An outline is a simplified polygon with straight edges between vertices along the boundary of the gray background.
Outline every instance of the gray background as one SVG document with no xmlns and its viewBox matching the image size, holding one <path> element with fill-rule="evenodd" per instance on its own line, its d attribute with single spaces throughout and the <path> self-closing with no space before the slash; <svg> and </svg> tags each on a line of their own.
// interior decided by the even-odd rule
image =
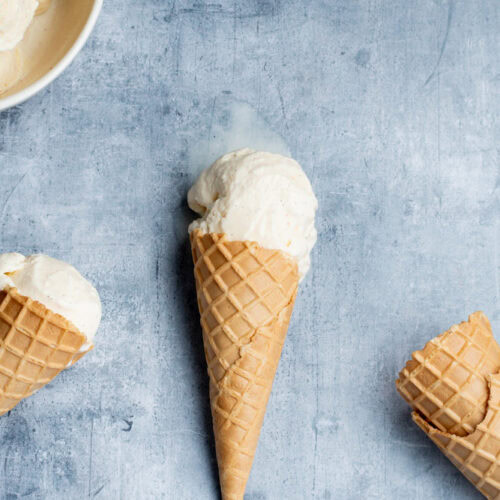
<svg viewBox="0 0 500 500">
<path fill-rule="evenodd" d="M 487 312 L 499 336 L 499 100 L 499 12 L 497 0 L 451 1 L 256 0 L 212 3 L 181 0 L 107 0 L 96 30 L 75 63 L 49 88 L 25 104 L 0 114 L 0 251 L 43 252 L 71 262 L 99 287 L 105 311 L 95 351 L 0 421 L 0 498 L 216 499 L 218 490 L 204 363 L 186 231 L 191 216 L 184 195 L 202 166 L 207 166 L 225 147 L 245 145 L 288 151 L 304 166 L 320 202 L 317 223 L 319 239 L 313 253 L 313 269 L 303 282 L 274 387 L 247 492 L 246 499 L 475 498 L 480 496 L 411 422 L 409 411 L 394 389 L 395 378 L 411 351 L 478 308 Z"/>
</svg>

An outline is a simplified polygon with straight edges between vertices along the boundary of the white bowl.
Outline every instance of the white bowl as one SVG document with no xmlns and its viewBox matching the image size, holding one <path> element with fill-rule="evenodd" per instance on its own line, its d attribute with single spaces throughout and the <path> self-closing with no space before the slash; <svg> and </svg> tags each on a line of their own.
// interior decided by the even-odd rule
<svg viewBox="0 0 500 500">
<path fill-rule="evenodd" d="M 71 63 L 84 45 L 94 27 L 103 4 L 103 0 L 53 0 L 49 10 L 34 20 L 33 24 L 28 30 L 18 48 L 28 56 L 31 66 L 23 78 L 5 93 L 0 96 L 0 111 L 19 104 L 30 98 L 48 85 L 60 75 Z M 44 24 L 41 29 L 34 24 L 38 22 Z M 37 39 L 33 39 L 38 28 Z M 55 26 L 50 26 L 52 21 Z"/>
</svg>

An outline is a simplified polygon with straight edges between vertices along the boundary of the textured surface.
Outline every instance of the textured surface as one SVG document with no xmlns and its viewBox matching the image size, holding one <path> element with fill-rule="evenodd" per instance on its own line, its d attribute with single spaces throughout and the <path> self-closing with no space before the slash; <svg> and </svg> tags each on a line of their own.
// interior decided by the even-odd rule
<svg viewBox="0 0 500 500">
<path fill-rule="evenodd" d="M 0 497 L 38 499 L 217 498 L 217 476 L 201 337 L 186 227 L 192 216 L 185 204 L 186 192 L 199 170 L 230 145 L 288 149 L 310 176 L 319 201 L 319 241 L 313 252 L 313 268 L 301 285 L 247 490 L 250 500 L 385 498 L 431 499 L 480 498 L 473 488 L 411 421 L 409 409 L 394 388 L 394 379 L 412 351 L 475 310 L 483 309 L 500 337 L 499 226 L 499 13 L 497 0 L 395 2 L 391 0 L 201 2 L 181 0 L 107 0 L 95 32 L 74 65 L 47 90 L 25 104 L 0 115 L 0 250 L 42 251 L 71 262 L 100 288 L 105 313 L 94 351 L 0 421 Z"/>
<path fill-rule="evenodd" d="M 463 436 L 471 433 L 484 418 L 489 397 L 488 378 L 500 370 L 500 347 L 494 338 L 487 317 L 480 311 L 469 316 L 468 321 L 452 326 L 449 330 L 429 341 L 422 350 L 415 351 L 400 373 L 396 385 L 397 390 L 413 409 L 420 413 L 431 424 L 443 431 Z"/>
<path fill-rule="evenodd" d="M 488 409 L 484 420 L 480 422 L 474 431 L 465 437 L 460 437 L 440 431 L 433 427 L 418 414 L 414 412 L 412 416 L 415 422 L 435 443 L 446 455 L 463 473 L 487 498 L 498 500 L 500 495 L 500 375 L 496 374 L 489 376 L 490 397 L 488 403 Z"/>
<path fill-rule="evenodd" d="M 48 383 L 63 370 L 80 359 L 89 349 L 82 349 L 87 338 L 64 318 L 52 312 L 39 303 L 19 294 L 15 288 L 0 291 L 0 415 L 5 414 L 24 398 L 28 397 Z"/>
<path fill-rule="evenodd" d="M 287 332 L 297 293 L 299 277 L 296 261 L 281 251 L 262 248 L 254 242 L 226 241 L 226 235 L 212 234 L 203 235 L 197 230 L 190 234 L 199 309 L 200 313 L 205 354 L 210 381 L 209 385 L 215 442 L 222 496 L 224 500 L 242 500 L 255 454 L 266 409 Z"/>
</svg>

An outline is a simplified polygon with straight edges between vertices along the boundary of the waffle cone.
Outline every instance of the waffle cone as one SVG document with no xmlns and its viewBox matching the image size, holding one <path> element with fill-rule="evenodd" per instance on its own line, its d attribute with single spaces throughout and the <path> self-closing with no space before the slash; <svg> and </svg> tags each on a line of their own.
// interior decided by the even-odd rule
<svg viewBox="0 0 500 500">
<path fill-rule="evenodd" d="M 494 339 L 488 319 L 482 312 L 477 312 L 469 316 L 468 321 L 453 326 L 447 331 L 427 343 L 424 349 L 414 352 L 411 359 L 402 370 L 396 383 L 397 390 L 407 403 L 437 429 L 460 436 L 464 436 L 474 431 L 476 427 L 485 417 L 489 394 L 487 377 L 500 371 L 500 347 Z"/>
<path fill-rule="evenodd" d="M 77 361 L 89 350 L 81 352 L 87 338 L 73 325 L 63 317 L 49 310 L 39 303 L 19 294 L 15 288 L 0 290 L 0 415 L 5 414 L 25 398 L 29 396 L 48 383 L 63 370 Z"/>
<path fill-rule="evenodd" d="M 488 499 L 500 500 L 500 374 L 495 374 L 488 377 L 490 395 L 485 418 L 477 426 L 473 432 L 463 437 L 441 431 L 424 419 L 417 412 L 413 412 L 412 417 L 414 421 L 464 475 Z"/>
<path fill-rule="evenodd" d="M 254 242 L 229 242 L 224 235 L 205 234 L 195 231 L 190 234 L 198 301 L 210 387 L 210 399 L 222 496 L 223 500 L 242 500 L 254 457 L 265 412 L 293 308 L 298 286 L 298 271 L 296 262 L 281 251 L 264 249 Z"/>
</svg>

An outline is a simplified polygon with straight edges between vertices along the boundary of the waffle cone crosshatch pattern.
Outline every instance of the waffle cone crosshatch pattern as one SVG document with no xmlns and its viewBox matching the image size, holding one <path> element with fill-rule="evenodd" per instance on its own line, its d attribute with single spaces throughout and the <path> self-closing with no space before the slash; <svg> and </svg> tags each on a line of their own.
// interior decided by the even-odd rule
<svg viewBox="0 0 500 500">
<path fill-rule="evenodd" d="M 230 242 L 222 235 L 209 234 L 205 235 L 195 232 L 191 234 L 191 241 L 198 299 L 210 385 L 210 397 L 218 463 L 223 498 L 229 500 L 242 498 L 252 465 L 265 412 L 296 297 L 298 282 L 297 264 L 282 252 L 263 249 L 253 242 Z"/>
<path fill-rule="evenodd" d="M 397 390 L 410 406 L 422 414 L 425 418 L 439 429 L 462 436 L 472 432 L 477 424 L 482 421 L 486 412 L 486 406 L 489 394 L 487 376 L 496 373 L 500 370 L 500 347 L 494 339 L 490 324 L 484 313 L 476 312 L 469 317 L 468 321 L 454 326 L 449 330 L 427 343 L 423 350 L 414 352 L 411 359 L 402 370 L 396 383 Z"/>
<path fill-rule="evenodd" d="M 500 347 L 494 338 L 489 320 L 481 311 L 470 315 L 467 321 L 453 326 L 447 331 L 428 342 L 423 350 L 415 351 L 401 372 L 396 383 L 397 390 L 413 410 L 412 417 L 414 421 L 478 490 L 489 499 L 500 499 Z"/>
<path fill-rule="evenodd" d="M 219 500 L 470 500 L 473 495 L 499 499 L 500 373 L 500 183 L 499 178 L 500 0 L 420 0 L 416 2 L 328 0 L 0 0 L 0 500 Z"/>
<path fill-rule="evenodd" d="M 440 431 L 423 419 L 417 412 L 413 412 L 412 417 L 414 421 L 464 475 L 485 497 L 491 500 L 500 500 L 500 373 L 487 377 L 490 389 L 490 396 L 488 404 L 488 410 L 484 419 L 480 422 L 472 433 L 464 437 Z"/>
<path fill-rule="evenodd" d="M 65 319 L 47 309 L 41 304 L 19 294 L 15 288 L 0 291 L 0 415 L 9 411 L 23 399 L 31 395 L 48 383 L 62 371 L 80 359 L 87 351 L 81 352 L 87 338 Z"/>
</svg>

